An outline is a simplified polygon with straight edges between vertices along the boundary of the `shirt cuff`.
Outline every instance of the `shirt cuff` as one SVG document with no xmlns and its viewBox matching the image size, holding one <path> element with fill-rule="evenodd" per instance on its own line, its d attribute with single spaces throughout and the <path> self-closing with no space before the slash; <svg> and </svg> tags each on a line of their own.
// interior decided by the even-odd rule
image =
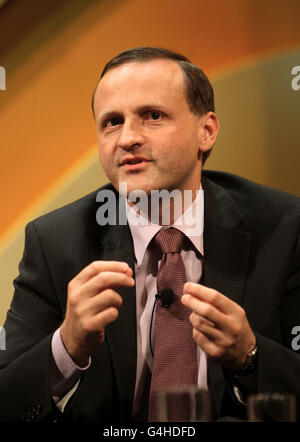
<svg viewBox="0 0 300 442">
<path fill-rule="evenodd" d="M 53 399 L 56 402 L 62 398 L 67 392 L 71 390 L 79 379 L 82 373 L 90 367 L 91 361 L 90 357 L 88 364 L 84 367 L 80 367 L 74 363 L 74 362 L 67 351 L 62 341 L 59 327 L 53 335 L 51 343 L 52 357 L 52 363 L 50 367 L 50 379 Z"/>
<path fill-rule="evenodd" d="M 61 373 L 65 378 L 69 378 L 71 376 L 76 372 L 81 372 L 87 370 L 90 366 L 91 362 L 91 358 L 89 358 L 88 364 L 83 367 L 76 365 L 67 351 L 65 347 L 61 338 L 60 331 L 59 327 L 54 334 L 52 340 L 52 353 L 56 364 L 58 368 Z"/>
</svg>

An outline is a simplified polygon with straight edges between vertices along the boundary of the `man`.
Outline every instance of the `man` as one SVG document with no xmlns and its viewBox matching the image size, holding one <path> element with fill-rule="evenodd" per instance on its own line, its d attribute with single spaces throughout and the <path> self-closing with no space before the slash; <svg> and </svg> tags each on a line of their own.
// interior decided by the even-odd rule
<svg viewBox="0 0 300 442">
<path fill-rule="evenodd" d="M 15 281 L 15 292 L 5 325 L 7 336 L 7 350 L 1 353 L 0 390 L 1 396 L 0 419 L 4 421 L 33 420 L 128 421 L 153 419 L 151 400 L 146 399 L 165 361 L 156 361 L 167 352 L 177 351 L 174 364 L 168 364 L 170 380 L 186 347 L 191 347 L 186 361 L 194 360 L 191 383 L 209 389 L 212 397 L 214 419 L 227 415 L 246 418 L 245 398 L 254 392 L 292 392 L 300 399 L 299 371 L 300 359 L 292 344 L 294 329 L 299 323 L 300 269 L 300 200 L 295 197 L 229 174 L 203 171 L 202 167 L 217 137 L 219 125 L 214 109 L 213 91 L 205 75 L 184 57 L 164 49 L 144 47 L 123 52 L 106 65 L 93 97 L 93 110 L 98 133 L 100 163 L 112 184 L 27 225 L 25 250 L 18 277 Z M 161 347 L 159 309 L 170 319 L 173 306 L 155 308 L 154 303 L 167 253 L 159 248 L 157 239 L 163 227 L 163 204 L 158 202 L 158 224 L 151 223 L 152 204 L 151 191 L 176 190 L 183 199 L 186 191 L 193 195 L 190 207 L 179 206 L 179 214 L 171 204 L 168 232 L 180 231 L 184 233 L 184 247 L 174 253 L 187 274 L 173 305 L 189 314 L 181 323 L 190 328 L 181 348 L 175 351 L 176 338 L 165 348 Z M 129 223 L 95 223 L 101 192 L 108 191 L 115 196 L 117 215 L 122 201 L 121 182 L 134 197 L 125 201 Z M 148 197 L 148 211 L 139 206 L 138 215 L 150 221 L 146 227 L 136 226 L 132 220 L 135 199 L 142 194 Z M 175 224 L 192 207 L 196 209 L 198 229 L 188 236 L 185 221 Z M 183 370 L 178 370 L 179 382 L 186 382 Z M 155 322 L 150 318 L 155 310 Z M 167 319 L 163 325 L 169 331 Z"/>
</svg>

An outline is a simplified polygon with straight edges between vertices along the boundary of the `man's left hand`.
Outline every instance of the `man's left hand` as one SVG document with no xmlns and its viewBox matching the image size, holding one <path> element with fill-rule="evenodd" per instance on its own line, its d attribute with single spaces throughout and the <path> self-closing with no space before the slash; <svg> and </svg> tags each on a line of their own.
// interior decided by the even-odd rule
<svg viewBox="0 0 300 442">
<path fill-rule="evenodd" d="M 215 362 L 231 370 L 240 370 L 246 362 L 248 354 L 255 348 L 256 342 L 256 338 L 248 322 L 244 309 L 224 295 L 217 291 L 199 284 L 189 282 L 184 285 L 182 303 L 194 311 L 190 316 L 190 321 L 193 326 L 193 337 L 198 346 L 206 353 L 207 357 L 211 359 Z"/>
</svg>

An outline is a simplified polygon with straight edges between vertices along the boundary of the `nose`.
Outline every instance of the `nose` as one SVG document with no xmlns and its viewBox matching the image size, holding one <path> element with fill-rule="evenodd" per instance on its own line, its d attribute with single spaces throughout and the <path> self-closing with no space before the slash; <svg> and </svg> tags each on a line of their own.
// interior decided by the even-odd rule
<svg viewBox="0 0 300 442">
<path fill-rule="evenodd" d="M 125 150 L 129 150 L 135 147 L 135 146 L 139 146 L 143 144 L 144 142 L 143 128 L 142 127 L 138 122 L 129 121 L 125 121 L 122 126 L 119 137 L 118 142 L 118 146 L 123 149 Z"/>
</svg>

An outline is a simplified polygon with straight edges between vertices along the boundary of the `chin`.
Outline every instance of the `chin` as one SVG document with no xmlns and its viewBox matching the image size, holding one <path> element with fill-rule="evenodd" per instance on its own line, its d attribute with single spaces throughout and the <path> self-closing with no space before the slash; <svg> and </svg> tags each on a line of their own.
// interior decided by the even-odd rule
<svg viewBox="0 0 300 442">
<path fill-rule="evenodd" d="M 131 193 L 137 193 L 137 195 L 140 191 L 142 193 L 145 192 L 148 196 L 151 192 L 151 190 L 156 186 L 154 186 L 150 183 L 141 182 L 137 179 L 138 180 L 131 180 L 129 181 L 125 179 L 123 181 L 122 179 L 117 183 L 117 187 L 115 186 L 119 191 L 120 189 L 119 183 L 124 183 L 126 184 L 127 194 Z"/>
<path fill-rule="evenodd" d="M 127 189 L 127 194 L 132 194 L 130 195 L 135 196 L 144 195 L 146 192 L 146 195 L 150 195 L 151 193 L 151 188 L 147 186 L 140 186 L 136 185 L 134 186 L 128 186 Z"/>
</svg>

